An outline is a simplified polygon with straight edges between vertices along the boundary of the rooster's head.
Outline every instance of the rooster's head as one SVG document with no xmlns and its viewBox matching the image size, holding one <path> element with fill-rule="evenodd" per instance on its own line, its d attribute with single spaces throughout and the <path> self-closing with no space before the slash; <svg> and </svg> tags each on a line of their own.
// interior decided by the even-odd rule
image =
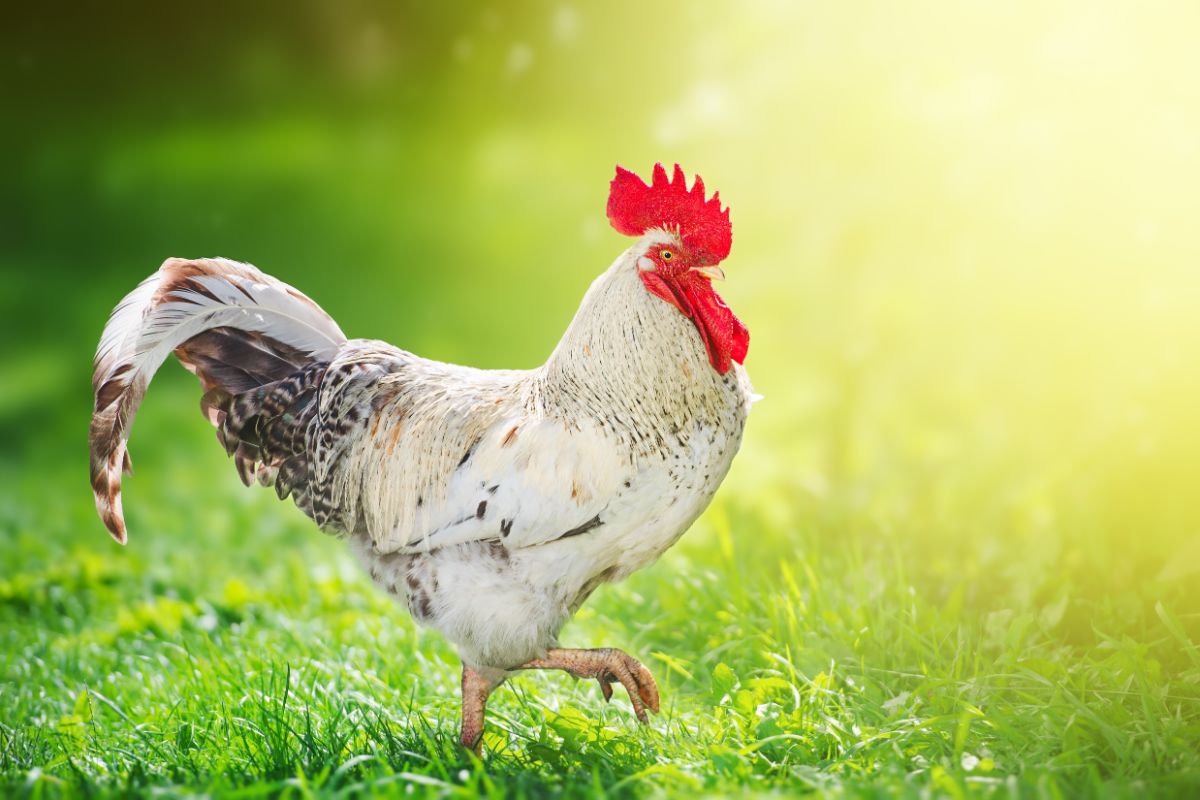
<svg viewBox="0 0 1200 800">
<path fill-rule="evenodd" d="M 714 370 L 723 375 L 729 370 L 732 361 L 743 362 L 748 350 L 749 332 L 712 288 L 712 280 L 725 278 L 718 264 L 729 255 L 732 238 L 729 209 L 721 209 L 718 193 L 706 200 L 703 180 L 697 176 L 689 192 L 682 168 L 677 163 L 670 180 L 662 164 L 656 164 L 649 186 L 632 172 L 618 166 L 610 190 L 607 213 L 612 226 L 622 234 L 639 236 L 660 231 L 663 235 L 649 238 L 645 250 L 635 261 L 640 278 L 648 291 L 670 304 L 696 325 Z"/>
</svg>

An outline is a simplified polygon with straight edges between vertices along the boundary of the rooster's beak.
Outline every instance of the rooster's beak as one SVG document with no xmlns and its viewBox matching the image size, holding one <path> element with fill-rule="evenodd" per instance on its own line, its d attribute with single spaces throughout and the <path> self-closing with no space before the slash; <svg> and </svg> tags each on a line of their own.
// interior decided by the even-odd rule
<svg viewBox="0 0 1200 800">
<path fill-rule="evenodd" d="M 690 270 L 700 274 L 712 280 L 725 281 L 725 275 L 719 266 L 712 265 L 703 267 L 695 267 Z"/>
</svg>

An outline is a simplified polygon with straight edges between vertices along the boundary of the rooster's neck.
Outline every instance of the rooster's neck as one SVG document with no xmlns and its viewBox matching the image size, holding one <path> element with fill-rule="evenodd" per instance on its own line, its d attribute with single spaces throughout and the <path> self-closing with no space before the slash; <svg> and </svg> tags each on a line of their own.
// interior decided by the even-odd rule
<svg viewBox="0 0 1200 800">
<path fill-rule="evenodd" d="M 593 282 L 562 339 L 536 377 L 541 401 L 546 407 L 639 418 L 651 412 L 656 416 L 686 416 L 687 404 L 714 402 L 722 392 L 722 378 L 711 367 L 702 341 L 693 323 L 668 303 L 648 292 L 637 272 L 636 261 L 655 240 L 653 236 L 643 238 Z"/>
</svg>

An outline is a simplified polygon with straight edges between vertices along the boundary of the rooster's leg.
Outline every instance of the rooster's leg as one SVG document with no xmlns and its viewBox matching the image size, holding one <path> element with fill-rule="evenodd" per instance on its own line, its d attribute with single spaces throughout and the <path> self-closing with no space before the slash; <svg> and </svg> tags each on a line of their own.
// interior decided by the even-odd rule
<svg viewBox="0 0 1200 800">
<path fill-rule="evenodd" d="M 627 692 L 639 721 L 647 724 L 646 708 L 658 714 L 660 707 L 659 692 L 654 678 L 646 667 L 623 651 L 613 648 L 594 649 L 550 649 L 543 658 L 535 659 L 522 665 L 516 669 L 560 669 L 578 678 L 592 678 L 599 682 L 606 701 L 612 698 L 612 683 L 620 682 Z"/>
<path fill-rule="evenodd" d="M 487 699 L 499 683 L 490 679 L 480 672 L 464 664 L 462 672 L 462 720 L 460 741 L 464 747 L 479 754 L 484 726 L 485 712 Z"/>
</svg>

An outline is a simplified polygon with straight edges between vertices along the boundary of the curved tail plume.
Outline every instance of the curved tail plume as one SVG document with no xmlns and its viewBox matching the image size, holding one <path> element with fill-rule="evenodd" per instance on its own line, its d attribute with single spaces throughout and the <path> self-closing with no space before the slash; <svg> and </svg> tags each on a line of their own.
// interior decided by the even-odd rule
<svg viewBox="0 0 1200 800">
<path fill-rule="evenodd" d="M 115 309 L 103 332 L 94 361 L 93 384 L 95 404 L 89 432 L 91 479 L 98 513 L 116 541 L 123 544 L 128 538 L 121 505 L 121 473 L 132 471 L 126 443 L 132 422 L 153 375 L 172 350 L 200 379 L 208 394 L 229 395 L 279 380 L 313 360 L 329 360 L 347 339 L 333 319 L 305 295 L 249 265 L 224 259 L 185 260 L 172 258 L 124 298 Z M 206 406 L 210 416 L 219 412 Z"/>
</svg>

